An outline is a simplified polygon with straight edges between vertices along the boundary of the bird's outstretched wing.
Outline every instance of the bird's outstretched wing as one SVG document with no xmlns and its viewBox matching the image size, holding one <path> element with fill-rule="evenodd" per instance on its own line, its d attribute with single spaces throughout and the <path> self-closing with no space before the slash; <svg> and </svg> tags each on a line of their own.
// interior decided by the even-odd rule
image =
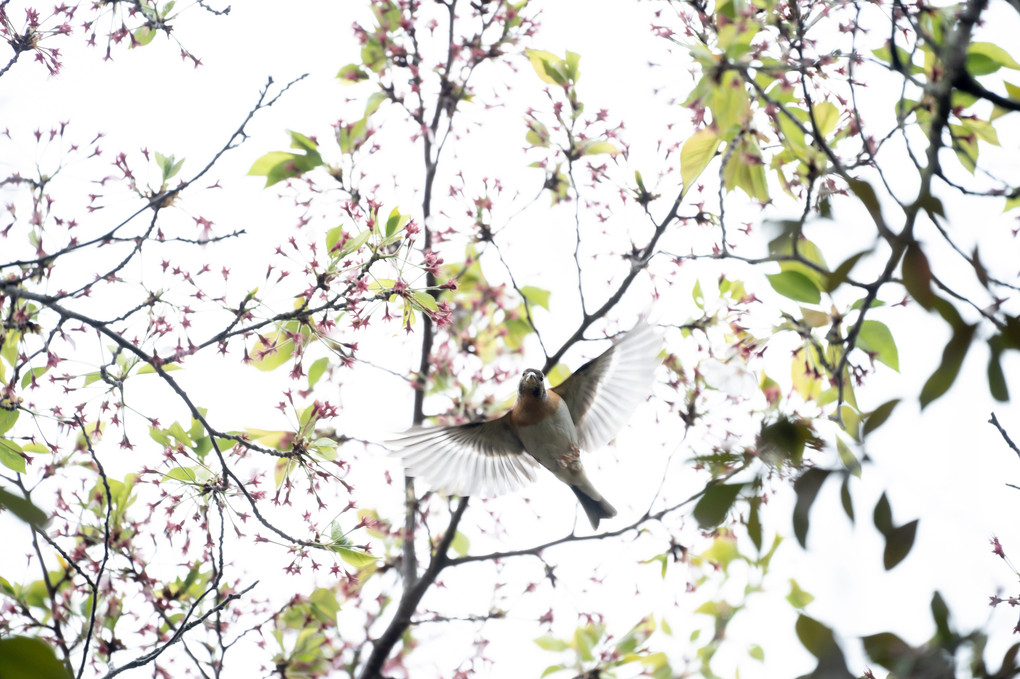
<svg viewBox="0 0 1020 679">
<path fill-rule="evenodd" d="M 526 452 L 522 443 L 510 426 L 509 414 L 493 420 L 462 425 L 412 429 L 400 437 L 387 443 L 395 455 L 402 459 L 409 475 L 424 479 L 433 489 L 464 496 L 477 495 L 492 496 L 515 490 L 534 480 L 534 471 L 538 466 L 537 461 Z"/>
<path fill-rule="evenodd" d="M 637 406 L 650 395 L 662 345 L 661 339 L 655 329 L 644 320 L 626 334 L 604 353 L 584 365 L 553 390 L 562 397 L 568 407 L 579 436 L 581 447 L 589 451 L 597 449 L 609 442 L 627 422 Z"/>
</svg>

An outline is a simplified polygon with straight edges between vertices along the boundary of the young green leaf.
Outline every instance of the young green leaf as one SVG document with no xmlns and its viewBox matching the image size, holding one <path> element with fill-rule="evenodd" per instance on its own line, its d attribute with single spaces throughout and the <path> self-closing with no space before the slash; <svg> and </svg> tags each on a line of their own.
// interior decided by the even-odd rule
<svg viewBox="0 0 1020 679">
<path fill-rule="evenodd" d="M 876 358 L 898 372 L 898 351 L 893 337 L 889 329 L 884 323 L 873 320 L 866 320 L 862 323 L 857 339 L 858 347 L 869 353 L 874 354 Z"/>
<path fill-rule="evenodd" d="M 789 270 L 766 276 L 770 284 L 776 292 L 788 298 L 798 302 L 815 304 L 821 301 L 821 292 L 812 279 L 798 271 Z"/>
<path fill-rule="evenodd" d="M 680 157 L 681 173 L 684 193 L 688 192 L 695 181 L 705 169 L 715 156 L 721 142 L 721 138 L 713 128 L 702 128 L 687 139 L 682 148 Z"/>
<path fill-rule="evenodd" d="M 26 473 L 26 463 L 21 454 L 21 448 L 13 441 L 4 438 L 0 438 L 0 464 L 17 473 Z"/>
</svg>

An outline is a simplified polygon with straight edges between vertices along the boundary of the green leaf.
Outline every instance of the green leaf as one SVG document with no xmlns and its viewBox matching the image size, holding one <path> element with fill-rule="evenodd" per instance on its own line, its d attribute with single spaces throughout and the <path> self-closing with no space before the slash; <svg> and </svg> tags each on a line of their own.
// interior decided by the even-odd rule
<svg viewBox="0 0 1020 679">
<path fill-rule="evenodd" d="M 357 83 L 370 77 L 368 73 L 362 69 L 360 65 L 356 64 L 348 64 L 341 68 L 337 74 L 336 78 L 340 80 L 345 84 Z"/>
<path fill-rule="evenodd" d="M 862 324 L 857 339 L 858 347 L 874 355 L 879 360 L 898 372 L 898 351 L 893 337 L 888 327 L 882 322 L 871 320 L 865 320 Z"/>
<path fill-rule="evenodd" d="M 41 375 L 48 371 L 48 366 L 40 366 L 27 371 L 23 376 L 21 382 L 21 388 L 24 389 Z"/>
<path fill-rule="evenodd" d="M 470 548 L 470 542 L 468 537 L 463 533 L 458 531 L 455 534 L 450 546 L 451 550 L 456 554 L 460 556 L 465 556 L 468 552 Z"/>
<path fill-rule="evenodd" d="M 855 523 L 855 515 L 852 498 L 849 487 L 850 475 L 845 475 L 841 484 L 841 503 L 845 513 L 851 522 L 851 523 Z"/>
<path fill-rule="evenodd" d="M 762 501 L 758 497 L 754 497 L 749 500 L 749 510 L 748 517 L 746 521 L 746 528 L 751 539 L 756 549 L 760 553 L 762 546 L 762 525 L 760 519 L 759 507 Z"/>
<path fill-rule="evenodd" d="M 886 535 L 886 545 L 883 557 L 883 563 L 886 570 L 890 570 L 900 563 L 908 554 L 912 547 L 916 536 L 917 520 L 913 520 L 902 526 L 896 527 Z"/>
<path fill-rule="evenodd" d="M 821 623 L 805 615 L 800 615 L 795 624 L 796 633 L 803 646 L 813 655 L 818 658 L 826 656 L 836 644 L 834 635 L 830 629 Z"/>
<path fill-rule="evenodd" d="M 911 243 L 905 251 L 902 264 L 902 273 L 903 283 L 910 295 L 924 308 L 930 310 L 934 304 L 935 296 L 931 288 L 931 272 L 927 257 L 916 243 Z"/>
<path fill-rule="evenodd" d="M 385 226 L 385 236 L 387 239 L 392 237 L 404 228 L 410 220 L 410 215 L 402 215 L 398 208 L 394 208 L 388 216 Z"/>
<path fill-rule="evenodd" d="M 57 657 L 52 648 L 41 639 L 21 636 L 13 636 L 0 639 L 0 676 L 4 679 L 71 679 L 71 673 Z"/>
<path fill-rule="evenodd" d="M 165 477 L 188 484 L 195 484 L 199 482 L 199 478 L 198 471 L 202 469 L 199 467 L 190 467 L 188 468 L 177 466 L 165 473 Z"/>
<path fill-rule="evenodd" d="M 309 368 L 307 374 L 309 388 L 311 390 L 325 372 L 329 365 L 329 357 L 322 357 L 313 362 Z"/>
<path fill-rule="evenodd" d="M 936 591 L 933 595 L 930 605 L 934 622 L 936 626 L 936 638 L 940 644 L 950 641 L 953 635 L 949 623 L 950 613 L 948 608 L 940 593 Z"/>
<path fill-rule="evenodd" d="M 0 434 L 4 434 L 12 428 L 20 416 L 20 410 L 11 410 L 3 408 L 0 408 Z"/>
<path fill-rule="evenodd" d="M 266 187 L 289 178 L 299 176 L 323 164 L 323 160 L 317 149 L 317 144 L 308 137 L 299 133 L 291 131 L 291 147 L 305 152 L 299 154 L 279 151 L 267 153 L 254 162 L 247 175 L 252 176 L 266 176 Z"/>
<path fill-rule="evenodd" d="M 824 289 L 830 293 L 846 282 L 849 275 L 858 262 L 864 255 L 869 254 L 869 251 L 863 251 L 853 255 L 844 261 L 831 272 L 826 278 Z"/>
<path fill-rule="evenodd" d="M 0 488 L 0 507 L 6 508 L 13 514 L 22 520 L 39 529 L 45 526 L 48 521 L 47 515 L 27 498 L 17 496 Z"/>
<path fill-rule="evenodd" d="M 189 434 L 180 423 L 175 421 L 171 425 L 166 432 L 182 444 L 190 448 L 194 448 L 194 442 Z"/>
<path fill-rule="evenodd" d="M 684 194 L 688 192 L 693 184 L 713 159 L 721 142 L 721 138 L 713 128 L 702 128 L 687 139 L 682 148 L 680 157 L 681 169 L 681 176 Z"/>
<path fill-rule="evenodd" d="M 863 434 L 866 436 L 883 424 L 886 421 L 900 401 L 899 399 L 893 399 L 884 403 L 868 414 L 863 429 Z"/>
<path fill-rule="evenodd" d="M 581 148 L 581 156 L 588 155 L 604 154 L 615 155 L 619 153 L 619 149 L 613 144 L 607 141 L 602 141 L 596 140 L 594 141 L 588 141 L 584 142 Z"/>
<path fill-rule="evenodd" d="M 850 189 L 865 206 L 876 225 L 882 230 L 888 230 L 881 211 L 882 210 L 873 187 L 868 183 L 861 180 L 852 179 L 847 181 Z"/>
<path fill-rule="evenodd" d="M 1005 376 L 1001 364 L 1001 355 L 1005 348 L 1006 341 L 1003 335 L 995 335 L 989 339 L 988 343 L 990 351 L 987 373 L 990 393 L 997 401 L 1004 402 L 1009 401 L 1009 392 Z"/>
<path fill-rule="evenodd" d="M 716 484 L 708 486 L 694 508 L 693 515 L 702 530 L 708 530 L 717 526 L 724 521 L 744 484 Z"/>
<path fill-rule="evenodd" d="M 537 75 L 545 82 L 549 84 L 564 85 L 568 83 L 567 68 L 566 63 L 554 54 L 549 51 L 528 49 L 526 53 Z"/>
<path fill-rule="evenodd" d="M 823 139 L 827 137 L 834 131 L 839 119 L 839 111 L 835 105 L 827 101 L 816 104 L 812 110 L 815 122 Z"/>
<path fill-rule="evenodd" d="M 561 652 L 569 649 L 570 647 L 566 641 L 548 635 L 544 635 L 535 639 L 535 643 L 544 650 L 555 652 Z"/>
<path fill-rule="evenodd" d="M 347 241 L 338 251 L 334 252 L 333 248 L 330 248 L 330 255 L 338 259 L 342 259 L 359 250 L 366 244 L 371 236 L 371 231 L 365 230 Z"/>
<path fill-rule="evenodd" d="M 26 463 L 21 454 L 21 448 L 15 442 L 8 439 L 0 438 L 0 464 L 17 473 L 26 473 Z"/>
<path fill-rule="evenodd" d="M 337 600 L 335 593 L 325 588 L 317 588 L 309 597 L 309 601 L 313 614 L 322 622 L 335 624 L 337 614 L 340 610 L 340 605 Z"/>
<path fill-rule="evenodd" d="M 821 298 L 820 290 L 812 279 L 798 271 L 789 270 L 766 276 L 775 291 L 788 298 L 798 302 L 815 304 L 819 302 Z"/>
<path fill-rule="evenodd" d="M 374 556 L 365 552 L 345 547 L 334 546 L 330 548 L 338 554 L 346 562 L 350 565 L 358 569 L 375 564 L 378 559 Z"/>
<path fill-rule="evenodd" d="M 132 47 L 150 45 L 156 34 L 156 29 L 146 25 L 135 30 L 132 35 L 133 38 Z"/>
<path fill-rule="evenodd" d="M 1020 66 L 1005 49 L 993 43 L 985 42 L 975 42 L 967 44 L 966 65 L 967 71 L 974 76 L 986 75 L 995 72 L 1001 67 L 1005 67 L 1016 70 L 1020 70 Z"/>
<path fill-rule="evenodd" d="M 257 340 L 250 354 L 251 362 L 258 370 L 267 372 L 274 370 L 289 360 L 294 352 L 294 342 L 280 330 L 269 337 L 270 345 L 266 346 L 261 339 Z"/>
<path fill-rule="evenodd" d="M 574 636 L 574 645 L 581 660 L 585 662 L 591 662 L 594 658 L 594 649 L 601 637 L 604 630 L 601 625 L 585 625 L 587 626 L 576 628 Z"/>
<path fill-rule="evenodd" d="M 718 81 L 712 85 L 707 102 L 713 118 L 713 127 L 725 141 L 732 142 L 737 136 L 744 125 L 748 111 L 748 96 L 746 86 L 741 75 L 736 70 L 728 69 L 722 75 L 718 76 Z M 734 164 L 738 165 L 743 164 L 740 155 L 743 144 L 739 144 L 732 155 Z"/>
<path fill-rule="evenodd" d="M 873 517 L 873 521 L 878 531 L 884 535 L 888 534 L 893 528 L 891 508 L 887 495 L 883 493 L 880 498 L 875 507 Z"/>
<path fill-rule="evenodd" d="M 815 597 L 801 588 L 794 578 L 789 578 L 790 591 L 786 599 L 795 609 L 802 609 L 811 603 Z"/>
<path fill-rule="evenodd" d="M 550 291 L 533 286 L 525 286 L 520 289 L 521 295 L 532 305 L 538 306 L 549 310 L 549 305 Z"/>
<path fill-rule="evenodd" d="M 423 310 L 430 312 L 434 312 L 438 311 L 438 305 L 436 300 L 430 293 L 421 291 L 411 291 L 411 297 L 416 304 L 418 306 Z"/>
<path fill-rule="evenodd" d="M 294 436 L 293 432 L 264 430 L 255 428 L 250 428 L 245 430 L 245 435 L 252 439 L 252 440 L 265 446 L 279 450 L 289 450 Z"/>
<path fill-rule="evenodd" d="M 901 660 L 912 658 L 913 652 L 909 645 L 892 633 L 887 632 L 863 637 L 862 641 L 865 651 L 870 659 L 885 668 L 891 670 L 896 669 Z"/>
<path fill-rule="evenodd" d="M 849 472 L 853 475 L 859 477 L 861 473 L 861 464 L 859 460 L 841 436 L 836 439 L 837 450 L 840 460 Z"/>
<path fill-rule="evenodd" d="M 165 156 L 161 153 L 155 152 L 154 156 L 157 164 L 161 168 L 162 180 L 165 183 L 179 172 L 183 165 L 184 159 L 177 161 L 173 155 Z"/>
<path fill-rule="evenodd" d="M 940 365 L 928 379 L 922 388 L 919 399 L 922 409 L 936 399 L 942 396 L 951 387 L 959 372 L 974 335 L 975 326 L 964 324 L 954 328 L 953 334 L 944 349 Z"/>
<path fill-rule="evenodd" d="M 167 363 L 161 366 L 162 372 L 171 372 L 181 370 L 183 366 L 173 363 Z M 156 373 L 156 369 L 150 364 L 146 363 L 139 368 L 137 374 L 152 374 Z"/>
<path fill-rule="evenodd" d="M 894 64 L 893 53 L 887 42 L 887 45 L 873 51 L 874 55 L 892 66 L 896 69 L 908 74 L 919 74 L 924 73 L 924 68 L 914 62 L 911 53 L 904 48 L 897 45 L 895 51 L 898 62 Z"/>
<path fill-rule="evenodd" d="M 723 169 L 724 186 L 728 190 L 739 188 L 745 192 L 748 196 L 762 203 L 768 203 L 769 197 L 764 162 L 761 149 L 751 136 L 743 136 L 738 141 L 734 151 Z"/>
<path fill-rule="evenodd" d="M 820 489 L 830 472 L 831 471 L 818 468 L 810 468 L 803 473 L 794 484 L 794 488 L 797 498 L 793 514 L 793 526 L 795 535 L 802 548 L 806 548 L 806 541 L 809 525 L 809 513 L 812 505 L 815 500 Z"/>
<path fill-rule="evenodd" d="M 548 147 L 550 140 L 550 134 L 547 127 L 539 121 L 530 117 L 525 120 L 528 128 L 526 135 L 526 140 L 530 145 L 538 147 Z"/>
</svg>

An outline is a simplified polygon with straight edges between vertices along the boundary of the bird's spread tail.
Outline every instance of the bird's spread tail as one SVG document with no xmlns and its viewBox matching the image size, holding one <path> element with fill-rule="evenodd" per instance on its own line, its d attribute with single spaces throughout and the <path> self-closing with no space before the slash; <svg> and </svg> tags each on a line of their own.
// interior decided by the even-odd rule
<svg viewBox="0 0 1020 679">
<path fill-rule="evenodd" d="M 613 518 L 617 513 L 614 507 L 603 498 L 597 500 L 588 495 L 576 486 L 570 485 L 572 489 L 585 512 L 593 528 L 597 529 L 601 518 Z"/>
</svg>

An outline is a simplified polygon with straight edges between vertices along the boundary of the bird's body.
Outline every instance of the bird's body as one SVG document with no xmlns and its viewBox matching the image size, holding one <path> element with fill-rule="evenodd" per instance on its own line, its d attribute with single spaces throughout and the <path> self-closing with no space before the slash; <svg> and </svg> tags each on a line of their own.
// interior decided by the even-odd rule
<svg viewBox="0 0 1020 679">
<path fill-rule="evenodd" d="M 597 528 L 600 518 L 610 518 L 616 515 L 616 511 L 591 484 L 586 475 L 580 459 L 580 449 L 577 432 L 569 409 L 562 397 L 554 391 L 545 389 L 543 375 L 537 370 L 527 370 L 522 378 L 516 402 L 510 414 L 511 425 L 527 452 L 558 479 L 570 486 L 581 503 L 593 526 Z"/>
<path fill-rule="evenodd" d="M 425 477 L 434 487 L 462 495 L 483 494 L 494 495 L 514 489 L 534 479 L 534 468 L 540 464 L 573 490 L 594 529 L 602 518 L 616 516 L 616 511 L 587 479 L 580 457 L 581 449 L 594 449 L 608 442 L 625 423 L 636 406 L 648 396 L 658 362 L 661 342 L 649 325 L 642 323 L 600 356 L 590 361 L 559 385 L 547 390 L 543 373 L 535 369 L 525 370 L 519 383 L 517 399 L 511 410 L 497 419 L 463 425 L 415 429 L 393 442 L 399 446 L 396 452 L 403 459 L 409 475 Z"/>
</svg>

